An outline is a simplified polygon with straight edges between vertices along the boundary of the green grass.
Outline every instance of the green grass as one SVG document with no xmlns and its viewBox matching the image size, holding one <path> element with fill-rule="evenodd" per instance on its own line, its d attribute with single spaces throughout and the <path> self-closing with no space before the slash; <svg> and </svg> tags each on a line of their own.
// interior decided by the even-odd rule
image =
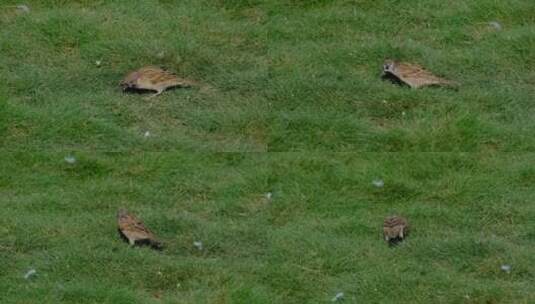
<svg viewBox="0 0 535 304">
<path fill-rule="evenodd" d="M 270 22 L 269 56 L 273 61 L 270 74 L 273 86 L 270 90 L 275 120 L 271 125 L 269 149 L 275 151 L 299 150 L 360 151 L 533 151 L 535 146 L 534 135 L 534 85 L 535 45 L 535 4 L 530 1 L 497 2 L 493 1 L 469 1 L 414 1 L 322 1 L 323 5 L 317 4 L 274 12 Z M 435 72 L 462 83 L 458 91 L 443 89 L 426 89 L 415 91 L 395 86 L 379 80 L 381 64 L 386 57 L 420 63 Z M 487 24 L 489 20 L 499 20 L 503 25 L 503 31 L 492 31 Z"/>
<path fill-rule="evenodd" d="M 486 0 L 470 1 L 352 1 L 145 1 L 129 6 L 120 1 L 49 1 L 29 1 L 31 14 L 18 14 L 12 9 L 3 7 L 0 13 L 0 65 L 1 143 L 14 149 L 78 149 L 164 151 L 171 150 L 194 151 L 414 151 L 535 151 L 534 71 L 535 61 L 535 3 L 527 0 L 500 2 Z M 126 72 L 147 64 L 163 65 L 202 84 L 200 88 L 171 91 L 149 103 L 136 95 L 123 95 L 117 85 Z M 436 73 L 461 83 L 459 90 L 435 89 L 412 90 L 379 80 L 380 68 L 385 57 L 420 63 Z M 487 22 L 497 20 L 503 25 L 502 31 L 494 30 Z M 143 139 L 145 129 L 155 136 L 149 140 Z"/>
<path fill-rule="evenodd" d="M 220 7 L 196 2 L 175 4 L 146 1 L 137 5 L 127 5 L 121 1 L 84 1 L 80 2 L 51 1 L 47 4 L 34 1 L 32 14 L 18 15 L 5 8 L 2 13 L 0 82 L 7 84 L 1 92 L 3 107 L 2 143 L 10 147 L 36 150 L 47 149 L 150 150 L 266 151 L 264 128 L 267 113 L 262 88 L 267 86 L 266 33 L 259 25 L 254 9 L 249 15 L 237 16 L 221 11 Z M 126 72 L 148 64 L 163 65 L 183 76 L 199 81 L 203 86 L 187 90 L 174 90 L 151 102 L 144 100 L 138 95 L 124 95 L 117 85 Z M 143 138 L 144 130 L 150 130 L 154 137 L 149 140 Z M 100 68 L 94 63 L 102 60 Z"/>
<path fill-rule="evenodd" d="M 0 252 L 4 267 L 0 275 L 2 303 L 117 303 L 326 303 L 338 292 L 343 291 L 348 303 L 530 303 L 535 300 L 533 291 L 535 238 L 534 209 L 535 155 L 513 154 L 505 156 L 461 154 L 330 154 L 293 153 L 241 154 L 233 153 L 203 154 L 173 153 L 107 154 L 77 153 L 78 162 L 72 166 L 63 161 L 63 153 L 3 153 L 1 170 L 2 214 L 0 221 Z M 122 205 L 140 214 L 166 245 L 161 253 L 147 248 L 131 249 L 116 233 L 115 212 Z M 382 241 L 381 228 L 383 216 L 398 212 L 410 218 L 413 230 L 407 241 L 391 249 Z M 30 267 L 37 269 L 37 275 L 29 280 L 21 278 Z M 386 186 L 377 189 L 370 182 L 381 177 Z M 504 263 L 513 266 L 510 274 L 499 270 Z M 205 249 L 199 252 L 192 244 L 200 239 Z M 264 196 L 269 190 L 274 194 L 270 202 Z"/>
<path fill-rule="evenodd" d="M 17 13 L 6 0 L 0 4 L 0 270 L 0 303 L 281 303 L 288 304 L 329 303 L 338 292 L 344 292 L 344 303 L 534 303 L 535 259 L 535 135 L 535 2 L 527 0 L 422 1 L 300 0 L 95 1 L 29 0 L 30 14 Z M 127 71 L 149 64 L 162 65 L 200 83 L 199 87 L 171 90 L 150 101 L 137 94 L 123 94 L 117 85 Z M 385 58 L 417 62 L 436 73 L 462 83 L 458 90 L 439 88 L 412 90 L 380 80 L 380 69 Z M 130 248 L 116 233 L 115 212 L 123 206 L 140 215 L 166 246 L 161 252 L 145 248 Z M 405 215 L 413 227 L 408 239 L 395 248 L 386 245 L 380 232 L 383 218 L 394 213 Z M 489 20 L 501 22 L 503 29 L 498 31 L 488 25 Z M 22 276 L 32 268 L 38 273 L 27 281 Z M 384 179 L 384 188 L 373 187 L 373 179 Z M 74 154 L 77 163 L 69 165 L 63 158 Z M 192 242 L 202 241 L 205 249 L 198 251 Z M 501 265 L 512 265 L 510 274 L 500 270 Z"/>
</svg>

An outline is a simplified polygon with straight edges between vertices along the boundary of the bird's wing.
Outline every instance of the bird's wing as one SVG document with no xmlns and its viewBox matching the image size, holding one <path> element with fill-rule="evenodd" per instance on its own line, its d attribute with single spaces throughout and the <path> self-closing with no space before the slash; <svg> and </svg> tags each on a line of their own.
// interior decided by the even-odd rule
<svg viewBox="0 0 535 304">
<path fill-rule="evenodd" d="M 139 70 L 140 76 L 137 81 L 137 87 L 141 89 L 153 90 L 157 91 L 161 91 L 171 87 L 178 86 L 185 86 L 185 81 L 179 78 L 173 73 L 169 71 L 160 68 L 154 67 L 146 67 Z"/>
<path fill-rule="evenodd" d="M 142 221 L 131 215 L 129 215 L 119 220 L 119 225 L 120 229 L 127 237 L 138 238 L 152 238 L 152 234 L 145 226 Z"/>
<path fill-rule="evenodd" d="M 418 65 L 414 64 L 399 64 L 395 76 L 413 88 L 418 88 L 424 86 L 431 85 L 448 84 L 451 82 L 438 76 L 436 76 L 422 67 Z"/>
<path fill-rule="evenodd" d="M 397 216 L 393 216 L 395 217 L 390 217 L 384 220 L 384 227 L 387 228 L 393 228 L 401 226 L 406 226 L 407 224 L 406 220 L 404 218 Z"/>
</svg>

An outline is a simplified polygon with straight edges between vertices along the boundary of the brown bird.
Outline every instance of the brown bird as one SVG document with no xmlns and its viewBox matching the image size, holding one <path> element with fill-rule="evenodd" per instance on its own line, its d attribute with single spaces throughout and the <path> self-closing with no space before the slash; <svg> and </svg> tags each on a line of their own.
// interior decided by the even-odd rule
<svg viewBox="0 0 535 304">
<path fill-rule="evenodd" d="M 186 79 L 180 78 L 173 73 L 161 68 L 152 66 L 147 66 L 135 71 L 130 72 L 121 82 L 120 85 L 123 89 L 123 91 L 132 90 L 139 90 L 141 91 L 146 90 L 155 91 L 157 92 L 149 97 L 150 98 L 157 96 L 166 90 L 173 87 L 190 87 L 194 83 L 191 81 Z"/>
<path fill-rule="evenodd" d="M 124 209 L 120 209 L 117 214 L 118 228 L 120 235 L 128 241 L 131 246 L 138 245 L 149 245 L 155 249 L 162 249 L 162 244 L 156 240 L 153 234 L 147 229 L 142 221 L 128 211 Z"/>
<path fill-rule="evenodd" d="M 456 83 L 434 75 L 417 64 L 405 63 L 390 60 L 386 60 L 383 65 L 383 78 L 389 79 L 409 85 L 412 88 L 418 88 L 426 86 L 438 86 L 443 85 L 450 86 L 458 84 Z"/>
<path fill-rule="evenodd" d="M 409 228 L 408 222 L 405 218 L 398 216 L 389 216 L 384 220 L 383 227 L 383 232 L 385 240 L 391 244 L 394 244 L 404 239 L 408 232 Z"/>
</svg>

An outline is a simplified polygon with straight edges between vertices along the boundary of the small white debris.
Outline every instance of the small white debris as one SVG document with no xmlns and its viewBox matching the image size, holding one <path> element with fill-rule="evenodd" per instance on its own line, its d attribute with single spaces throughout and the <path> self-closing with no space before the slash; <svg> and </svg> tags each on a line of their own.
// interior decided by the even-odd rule
<svg viewBox="0 0 535 304">
<path fill-rule="evenodd" d="M 145 131 L 144 133 L 144 137 L 147 138 L 151 136 L 151 133 L 149 131 Z"/>
<path fill-rule="evenodd" d="M 384 181 L 381 179 L 376 179 L 372 181 L 372 183 L 375 187 L 380 188 L 382 188 L 384 185 Z"/>
<path fill-rule="evenodd" d="M 490 26 L 497 30 L 502 30 L 502 26 L 499 22 L 495 21 L 492 21 L 488 23 Z"/>
<path fill-rule="evenodd" d="M 337 302 L 343 300 L 344 296 L 344 293 L 342 292 L 340 292 L 336 294 L 331 300 L 333 302 Z"/>
<path fill-rule="evenodd" d="M 165 54 L 165 53 L 166 52 L 162 51 L 156 54 L 157 58 L 162 59 L 164 58 Z"/>
<path fill-rule="evenodd" d="M 265 195 L 266 199 L 271 200 L 272 196 L 272 192 L 267 192 Z"/>
<path fill-rule="evenodd" d="M 69 164 L 75 164 L 76 162 L 76 158 L 74 156 L 70 155 L 67 156 L 63 159 Z"/>
<path fill-rule="evenodd" d="M 29 13 L 30 12 L 30 8 L 26 5 L 20 4 L 22 5 L 17 5 L 16 8 L 21 11 L 25 13 Z"/>
<path fill-rule="evenodd" d="M 194 241 L 193 244 L 198 250 L 203 250 L 203 243 L 200 241 Z"/>
<path fill-rule="evenodd" d="M 33 276 L 36 275 L 37 271 L 35 269 L 31 269 L 24 275 L 24 279 L 28 280 L 29 279 Z"/>
<path fill-rule="evenodd" d="M 387 101 L 386 100 L 382 100 L 383 105 L 384 104 L 387 104 Z"/>
<path fill-rule="evenodd" d="M 510 273 L 511 271 L 511 266 L 509 265 L 503 264 L 505 265 L 501 265 L 501 270 L 507 273 Z"/>
<path fill-rule="evenodd" d="M 403 115 L 401 116 L 406 116 L 406 112 L 404 111 L 403 110 L 401 114 Z"/>
<path fill-rule="evenodd" d="M 96 62 L 95 60 L 95 65 L 98 67 L 100 67 L 102 62 L 101 60 L 97 60 Z"/>
</svg>

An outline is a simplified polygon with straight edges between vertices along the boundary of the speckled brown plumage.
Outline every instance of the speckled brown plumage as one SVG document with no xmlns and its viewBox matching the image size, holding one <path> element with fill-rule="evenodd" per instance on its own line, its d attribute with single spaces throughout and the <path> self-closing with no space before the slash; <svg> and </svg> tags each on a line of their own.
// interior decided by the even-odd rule
<svg viewBox="0 0 535 304">
<path fill-rule="evenodd" d="M 390 216 L 385 219 L 383 225 L 383 232 L 385 240 L 390 243 L 395 243 L 400 241 L 404 239 L 408 232 L 409 228 L 408 221 L 404 218 L 400 216 Z"/>
<path fill-rule="evenodd" d="M 407 84 L 412 88 L 418 88 L 426 86 L 443 85 L 451 86 L 456 85 L 456 83 L 434 75 L 417 64 L 406 63 L 389 60 L 385 60 L 383 67 L 383 78 L 387 78 Z"/>
<path fill-rule="evenodd" d="M 147 90 L 156 91 L 156 93 L 150 97 L 157 96 L 169 88 L 176 87 L 189 87 L 194 84 L 192 81 L 178 77 L 173 73 L 161 68 L 152 66 L 148 66 L 131 72 L 122 80 L 120 84 L 123 90 Z"/>
<path fill-rule="evenodd" d="M 152 232 L 148 230 L 145 226 L 143 222 L 134 215 L 124 209 L 120 209 L 117 214 L 118 228 L 120 234 L 128 241 L 131 246 L 138 245 L 149 245 L 156 249 L 161 249 L 162 247 L 161 243 L 156 240 Z"/>
</svg>

